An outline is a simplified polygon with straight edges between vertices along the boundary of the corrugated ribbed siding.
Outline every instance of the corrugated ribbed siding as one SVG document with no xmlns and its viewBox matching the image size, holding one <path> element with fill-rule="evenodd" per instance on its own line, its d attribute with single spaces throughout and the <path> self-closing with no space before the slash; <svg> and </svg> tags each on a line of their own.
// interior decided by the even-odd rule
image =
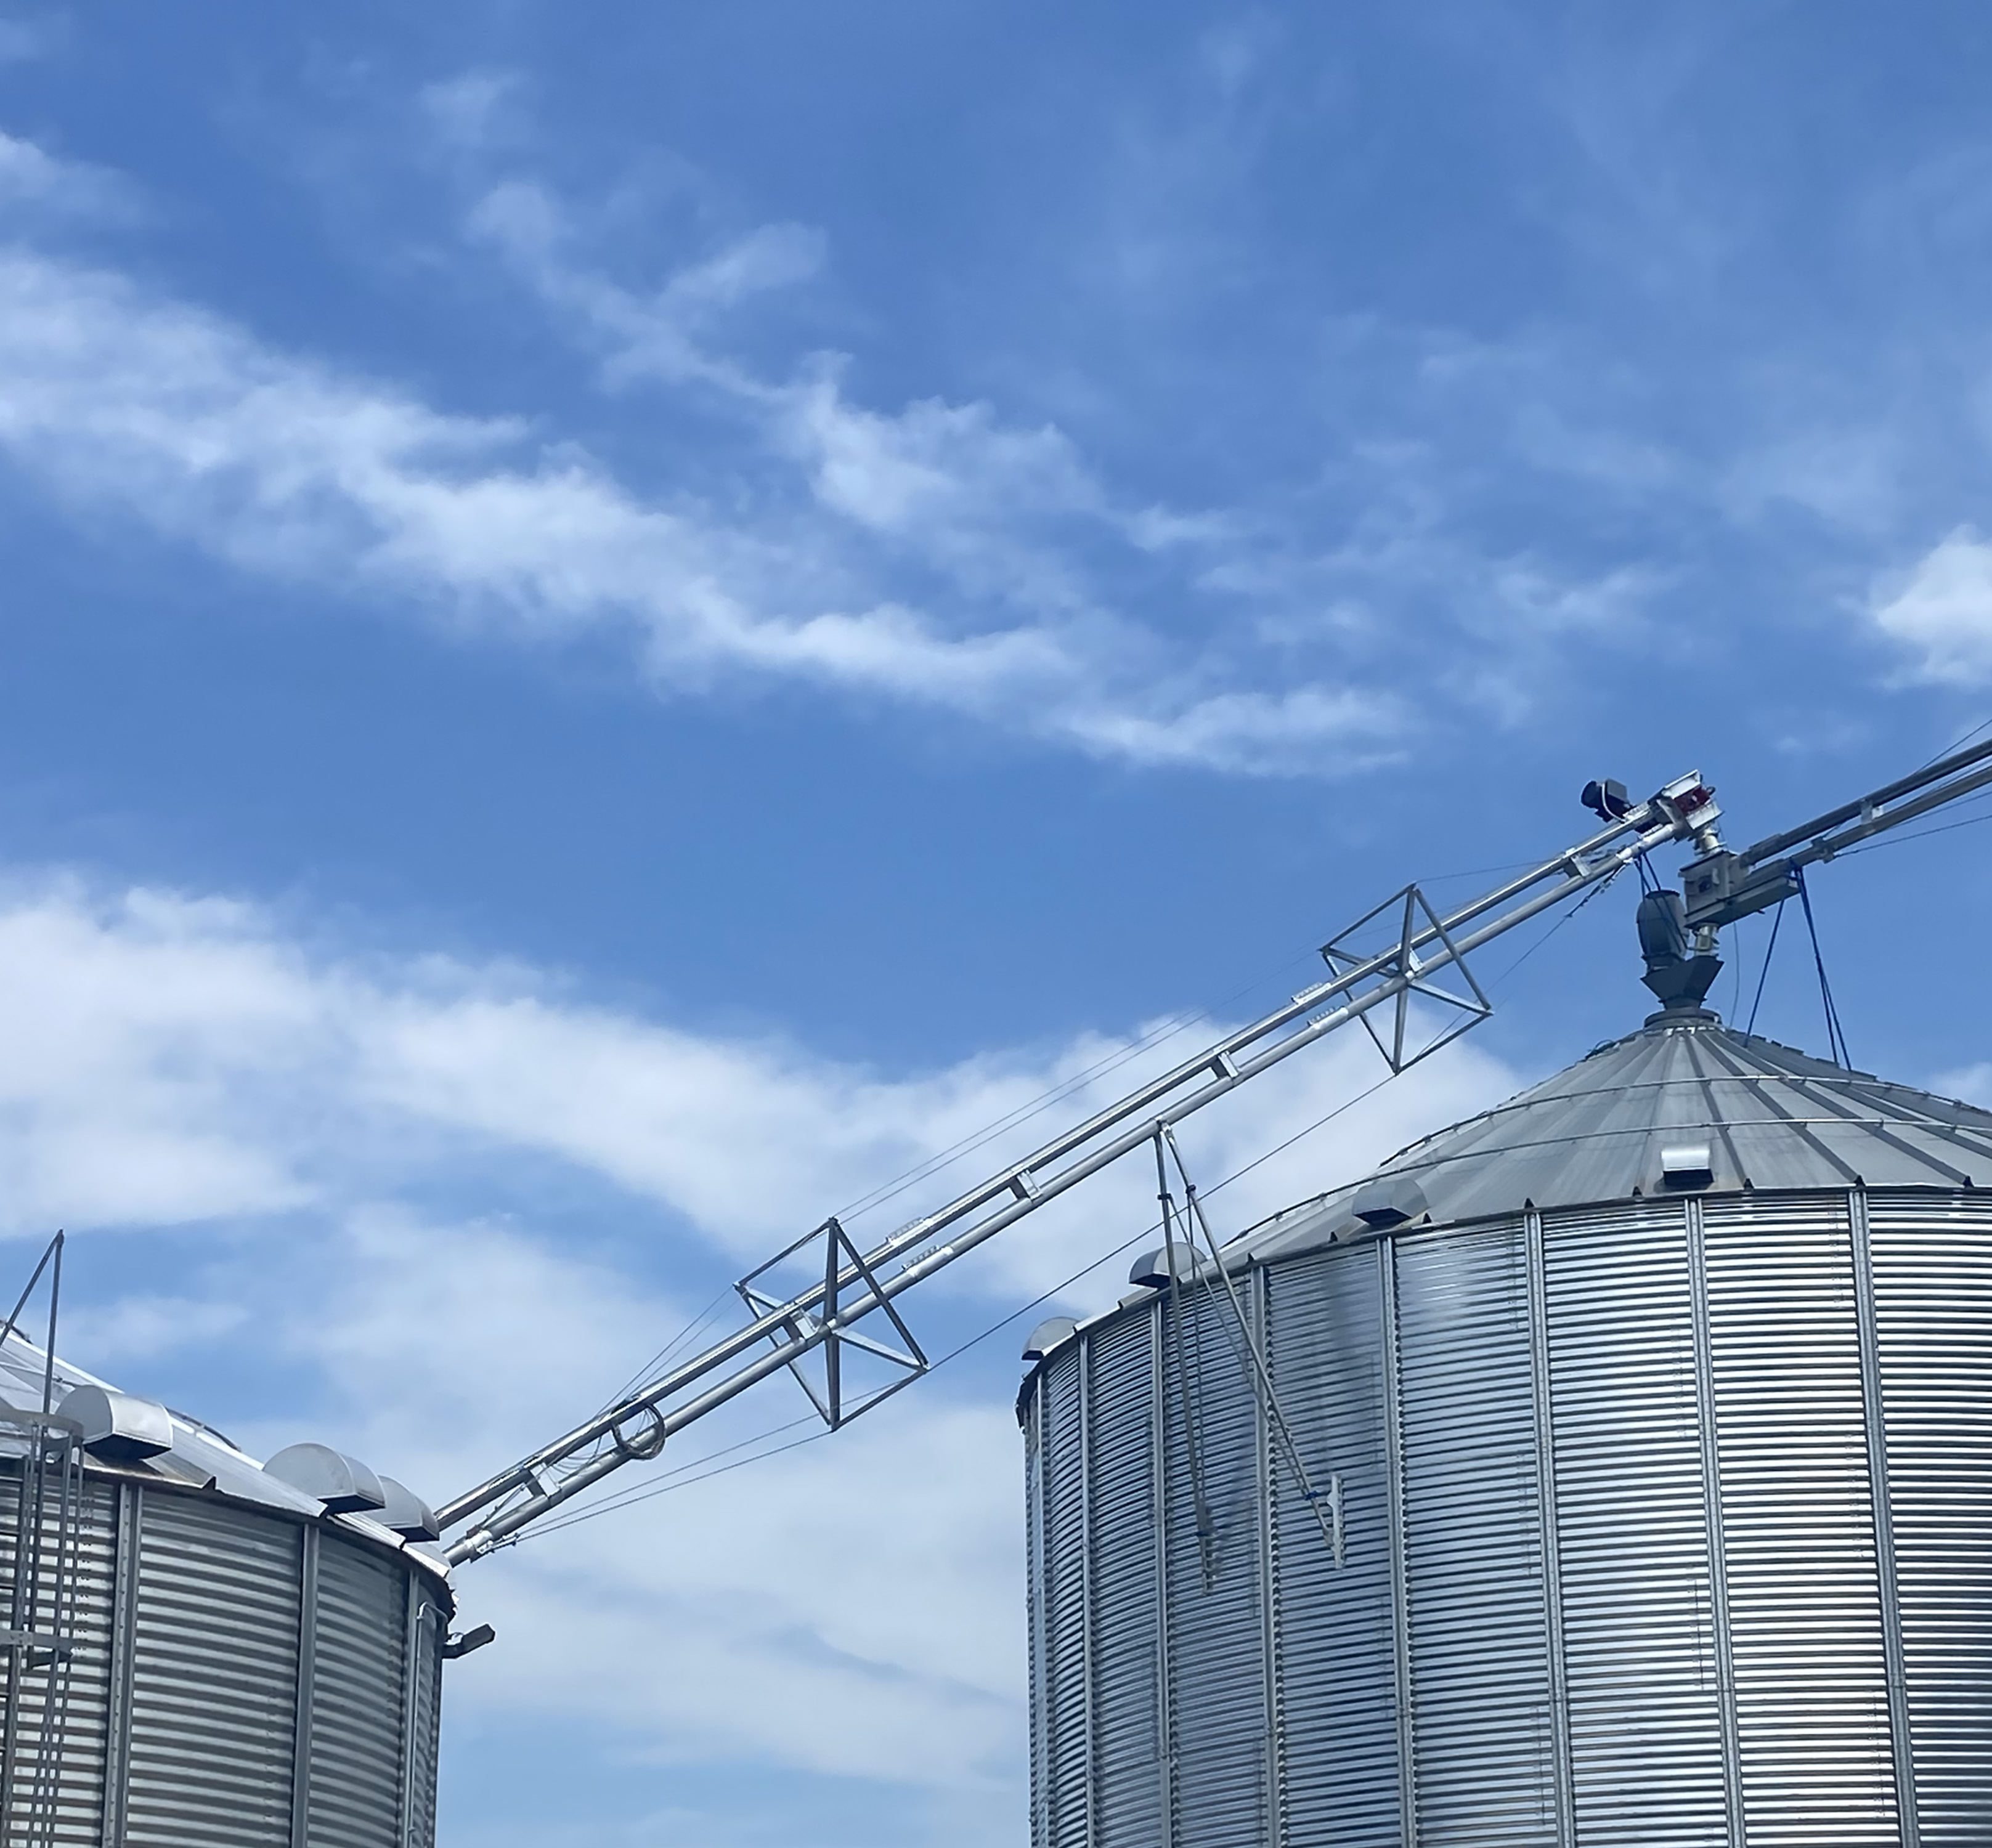
<svg viewBox="0 0 1992 1848">
<path fill-rule="evenodd" d="M 1346 1564 L 1339 1570 L 1282 1471 L 1267 1468 L 1256 1399 L 1223 1298 L 1189 1291 L 1187 1341 L 1147 1347 L 1172 1312 L 1165 1298 L 1090 1330 L 1042 1370 L 1034 1397 L 1033 1562 L 1042 1806 L 1040 1848 L 1112 1848 L 1141 1839 L 1202 1848 L 1902 1848 L 1898 1789 L 1916 1792 L 1919 1848 L 1983 1848 L 1992 1841 L 1992 1198 L 1902 1192 L 1868 1201 L 1871 1296 L 1845 1195 L 1656 1198 L 1547 1215 L 1537 1241 L 1516 1220 L 1294 1256 L 1254 1277 L 1276 1391 L 1318 1485 L 1342 1477 Z M 1185 1399 L 1193 1408 L 1216 1543 L 1214 1583 L 1205 1584 L 1191 1490 Z M 1161 1621 L 1142 1585 L 1142 1526 L 1160 1492 L 1167 1535 Z M 1410 1688 L 1414 1827 L 1397 1816 L 1399 1655 Z M 1161 1655 L 1168 1764 L 1154 1767 L 1140 1666 Z M 1404 1550 L 1393 1586 L 1387 1443 L 1397 1444 Z M 1161 1369 L 1161 1442 L 1139 1413 L 1144 1366 Z M 1883 1488 L 1895 1575 L 1878 1556 L 1877 1495 Z M 1170 1792 L 1168 1813 L 1148 1823 L 1150 1792 Z M 1090 1659 L 1090 1700 L 1071 1690 Z M 1890 1664 L 1902 1678 L 1891 1727 Z"/>
<path fill-rule="evenodd" d="M 1641 1848 L 1656 1841 L 1718 1844 L 1728 1839 L 1723 1737 L 1699 1424 L 1690 1254 L 1683 1204 L 1655 1202 L 1650 1207 L 1547 1216 L 1543 1239 L 1553 1403 L 1557 1545 L 1577 1840 L 1585 1848 Z"/>
<path fill-rule="evenodd" d="M 1042 1519 L 1043 1582 L 1047 1647 L 1045 1666 L 1046 1783 L 1049 1799 L 1045 1819 L 1046 1848 L 1083 1848 L 1087 1832 L 1085 1550 L 1086 1543 L 1079 1344 L 1074 1342 L 1056 1355 L 1047 1369 L 1045 1385 L 1048 1478 Z"/>
<path fill-rule="evenodd" d="M 1152 1848 L 1158 1838 L 1163 1788 L 1158 1691 L 1158 1543 L 1151 1436 L 1154 1407 L 1153 1315 L 1124 1318 L 1088 1339 L 1088 1446 L 1092 1463 L 1090 1594 L 1091 1731 L 1096 1848 Z"/>
<path fill-rule="evenodd" d="M 1815 1195 L 1786 1199 L 1709 1199 L 1705 1204 L 1708 1288 L 1731 1631 L 1748 1837 L 1752 1848 L 1855 1848 L 1898 1843 L 1849 1219 L 1844 1197 Z"/>
<path fill-rule="evenodd" d="M 1399 1792 L 1379 1245 L 1363 1252 L 1326 1253 L 1278 1267 L 1267 1274 L 1267 1346 L 1275 1391 L 1314 1488 L 1325 1495 L 1338 1475 L 1342 1481 L 1345 1565 L 1339 1570 L 1319 1523 L 1274 1457 L 1274 1518 L 1271 1524 L 1274 1672 L 1283 1753 L 1277 1772 L 1281 1842 L 1346 1848 L 1397 1848 L 1402 1839 Z"/>
<path fill-rule="evenodd" d="M 1172 1839 L 1186 1848 L 1255 1848 L 1266 1839 L 1267 1724 L 1260 1587 L 1260 1479 L 1255 1392 L 1237 1349 L 1228 1304 L 1200 1287 L 1183 1292 L 1184 1328 L 1165 1314 L 1164 1416 L 1171 1746 L 1175 1765 Z M 1185 1429 L 1185 1379 L 1195 1415 L 1206 1497 L 1213 1523 L 1213 1572 L 1207 1580 L 1199 1546 Z"/>
<path fill-rule="evenodd" d="M 1049 1491 L 1045 1474 L 1049 1464 L 1040 1433 L 1045 1409 L 1041 1381 L 1029 1398 L 1025 1417 L 1026 1544 L 1026 1612 L 1031 1713 L 1028 1731 L 1031 1839 L 1034 1848 L 1045 1848 L 1049 1839 L 1049 1751 L 1045 1736 L 1050 1724 L 1044 1579 L 1046 1561 L 1042 1536 Z"/>
<path fill-rule="evenodd" d="M 1908 1700 L 1922 1848 L 1981 1848 L 1992 1839 L 1992 1202 L 1983 1196 L 1877 1195 L 1870 1203 L 1870 1231 Z"/>
<path fill-rule="evenodd" d="M 408 1579 L 399 1567 L 327 1528 L 321 1532 L 318 1564 L 318 1611 L 313 1683 L 309 1809 L 311 1848 L 401 1848 L 404 1650 Z"/>
<path fill-rule="evenodd" d="M 135 1848 L 279 1848 L 290 1842 L 300 1570 L 300 1534 L 298 1526 L 198 1497 L 145 1492 L 138 1527 L 138 1593 L 132 1639 L 132 1708 L 126 1839 Z"/>
<path fill-rule="evenodd" d="M 39 1768 L 46 1782 L 35 1839 L 94 1846 L 102 1839 L 114 1559 L 115 1489 L 98 1481 L 84 1481 L 75 1528 L 73 1598 L 67 1621 L 76 1649 L 63 1689 L 59 1684 L 56 1710 L 60 1744 L 52 1763 Z M 9 1839 L 25 1839 L 29 1818 L 36 1808 L 35 1788 L 48 1679 L 38 1672 L 23 1678 L 15 1802 Z M 17 1464 L 0 1484 L 0 1551 L 4 1553 L 8 1577 L 0 1582 L 0 1614 L 10 1608 L 18 1503 Z M 55 1620 L 52 1605 L 45 1605 L 29 1627 L 46 1631 Z M 56 1527 L 52 1506 L 45 1526 L 46 1542 L 52 1557 Z"/>
<path fill-rule="evenodd" d="M 1407 1240 L 1397 1248 L 1403 1441 L 1419 1840 L 1421 1848 L 1494 1848 L 1497 1843 L 1556 1848 L 1557 1802 L 1536 1451 L 1526 1242 L 1519 1226 Z"/>
</svg>

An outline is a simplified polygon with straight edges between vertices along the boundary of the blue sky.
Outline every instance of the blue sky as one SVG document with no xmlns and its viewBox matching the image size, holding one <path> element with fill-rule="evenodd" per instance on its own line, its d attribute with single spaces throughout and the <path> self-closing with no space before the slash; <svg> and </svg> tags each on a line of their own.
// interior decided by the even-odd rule
<svg viewBox="0 0 1992 1848">
<path fill-rule="evenodd" d="M 320 1437 L 443 1496 L 584 1413 L 741 1269 L 830 1210 L 1187 1009 L 1238 1020 L 1307 980 L 1308 946 L 1414 876 L 1447 897 L 1581 834 L 1576 788 L 1601 772 L 1645 789 L 1699 766 L 1747 840 L 1885 779 L 1979 725 L 1992 705 L 1992 20 L 1964 5 L 1236 7 L 517 4 L 7 10 L 0 29 L 0 1217 L 19 1243 L 74 1229 L 73 1356 L 266 1447 Z M 463 1575 L 501 1645 L 452 1671 L 447 1843 L 1019 1843 L 1024 1837 L 1014 1328 L 846 1435 L 547 1537 Z M 1819 923 L 1855 1059 L 1892 1076 L 1988 1098 L 1985 835 L 1966 828 L 1822 871 Z M 1327 1184 L 1638 1023 L 1629 893 L 1615 891 L 1530 955 L 1496 947 L 1500 1014 L 1472 1040 L 1241 1181 L 1234 1222 Z M 1144 1184 L 1117 1177 L 936 1289 L 925 1331 L 949 1345 L 1140 1232 Z M 1359 1048 L 1329 1046 L 1188 1139 L 1208 1175 L 1228 1173 L 1371 1082 Z M 1816 990 L 1788 935 L 1758 1024 L 1823 1050 Z M 771 1396 L 715 1444 L 793 1417 Z M 1111 1265 L 1065 1299 L 1110 1301 Z"/>
</svg>

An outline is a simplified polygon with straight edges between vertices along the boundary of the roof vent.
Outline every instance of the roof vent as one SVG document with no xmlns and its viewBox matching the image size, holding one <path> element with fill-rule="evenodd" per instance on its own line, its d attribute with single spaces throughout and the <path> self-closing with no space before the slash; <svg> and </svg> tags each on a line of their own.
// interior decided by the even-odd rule
<svg viewBox="0 0 1992 1848">
<path fill-rule="evenodd" d="M 435 1542 L 441 1537 L 436 1516 L 428 1506 L 404 1485 L 393 1478 L 382 1475 L 377 1478 L 384 1496 L 384 1505 L 378 1517 L 382 1523 L 408 1540 Z"/>
<path fill-rule="evenodd" d="M 1713 1181 L 1711 1146 L 1707 1143 L 1664 1147 L 1661 1151 L 1661 1166 L 1663 1185 L 1671 1190 L 1690 1190 L 1707 1188 Z"/>
<path fill-rule="evenodd" d="M 291 1446 L 278 1453 L 264 1465 L 264 1471 L 322 1502 L 329 1510 L 336 1512 L 370 1512 L 385 1509 L 388 1500 L 380 1479 L 364 1463 L 322 1444 L 306 1443 Z"/>
<path fill-rule="evenodd" d="M 1351 1209 L 1355 1216 L 1373 1229 L 1385 1230 L 1407 1223 L 1424 1216 L 1429 1211 L 1427 1199 L 1419 1184 L 1409 1175 L 1383 1175 L 1366 1185 L 1356 1195 Z"/>
<path fill-rule="evenodd" d="M 110 1460 L 135 1461 L 157 1456 L 170 1450 L 172 1444 L 172 1417 L 164 1405 L 92 1383 L 75 1386 L 63 1401 L 63 1413 L 80 1424 L 84 1444 L 91 1453 Z"/>
<path fill-rule="evenodd" d="M 1175 1281 L 1180 1283 L 1194 1280 L 1209 1264 L 1188 1243 L 1180 1242 L 1151 1250 L 1137 1260 L 1129 1271 L 1130 1283 L 1155 1289 L 1167 1289 L 1172 1281 L 1172 1264 Z"/>
<path fill-rule="evenodd" d="M 1037 1362 L 1076 1335 L 1076 1322 L 1069 1317 L 1054 1317 L 1041 1322 L 1030 1334 L 1022 1349 L 1022 1358 L 1028 1362 Z"/>
</svg>

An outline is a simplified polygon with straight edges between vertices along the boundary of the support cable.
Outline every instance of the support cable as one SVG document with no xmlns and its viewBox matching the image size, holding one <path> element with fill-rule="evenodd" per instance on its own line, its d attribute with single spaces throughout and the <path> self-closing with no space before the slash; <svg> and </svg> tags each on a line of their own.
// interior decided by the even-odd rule
<svg viewBox="0 0 1992 1848">
<path fill-rule="evenodd" d="M 1340 1478 L 1334 1476 L 1325 1494 L 1314 1488 L 1274 1386 L 1267 1362 L 1254 1333 L 1193 1181 L 1190 1178 L 1172 1130 L 1165 1127 L 1158 1133 L 1158 1156 L 1164 1138 L 1182 1180 L 1192 1230 L 1200 1229 L 1230 1306 L 1249 1374 L 1279 1450 L 1305 1504 L 1313 1515 L 1339 1567 L 1343 1563 Z"/>
<path fill-rule="evenodd" d="M 1179 1398 L 1182 1403 L 1184 1438 L 1190 1476 L 1196 1529 L 1204 1590 L 1213 1590 L 1216 1576 L 1215 1522 L 1207 1500 L 1199 1438 L 1201 1372 L 1199 1355 L 1192 1355 L 1188 1360 L 1189 1327 L 1184 1313 L 1176 1252 L 1175 1205 L 1165 1169 L 1162 1130 L 1158 1127 L 1154 1142 L 1171 1311 L 1169 1323 L 1175 1334 L 1174 1353 Z M 1194 1243 L 1189 1247 L 1192 1263 L 1196 1262 Z"/>
<path fill-rule="evenodd" d="M 1827 977 L 1803 867 L 1793 868 L 1793 878 L 1801 902 L 1811 942 L 1829 1038 L 1829 1048 L 1837 1065 L 1850 1070 L 1851 1063 Z"/>
<path fill-rule="evenodd" d="M 1612 886 L 1623 868 L 1617 868 L 1588 890 L 1555 919 L 1554 922 L 1503 970 L 1489 980 L 1485 987 L 1490 994 L 1503 990 L 1519 969 L 1550 941 L 1563 927 L 1595 898 Z M 1646 872 L 1643 858 L 1634 863 L 1641 871 L 1642 881 Z"/>
<path fill-rule="evenodd" d="M 1773 915 L 1773 921 L 1748 1023 L 1745 1030 L 1746 1038 L 1754 1035 L 1754 1028 L 1775 950 L 1784 908 L 1784 902 L 1781 901 Z"/>
<path fill-rule="evenodd" d="M 33 1272 L 3 1325 L 0 1325 L 0 1348 L 15 1331 L 19 1317 L 41 1276 L 58 1251 L 63 1236 L 60 1230 L 45 1250 Z"/>
<path fill-rule="evenodd" d="M 507 1537 L 502 1543 L 512 1547 L 547 1536 L 813 1443 L 833 1434 L 809 1413 L 718 1450 L 704 1453 L 667 1474 L 667 1480 L 650 1481 Z M 937 1372 L 1009 1326 L 1062 1296 L 1086 1277 L 1163 1230 L 1159 1220 L 1136 1233 L 1034 1297 L 991 1322 L 935 1359 L 929 1371 Z M 1400 1074 L 1387 1071 L 1373 1083 L 1205 1190 L 1200 1198 L 1216 1195 L 1376 1093 Z M 740 1457 L 734 1454 L 810 1423 L 818 1428 L 769 1450 Z"/>
</svg>

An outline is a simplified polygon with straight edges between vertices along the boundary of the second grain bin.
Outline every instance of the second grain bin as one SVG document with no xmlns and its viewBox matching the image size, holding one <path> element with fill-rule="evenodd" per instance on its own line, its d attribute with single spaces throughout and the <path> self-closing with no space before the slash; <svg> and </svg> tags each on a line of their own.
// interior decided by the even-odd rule
<svg viewBox="0 0 1992 1848">
<path fill-rule="evenodd" d="M 1216 1265 L 1150 1257 L 1115 1310 L 1035 1337 L 1021 1413 L 1027 1442 L 1036 1848 L 1980 1848 L 1992 1838 L 1992 1115 L 1736 1033 L 1687 1004 L 1496 1109 L 1413 1146 L 1369 1178 L 1281 1213 L 1225 1248 L 1225 1262 L 1271 1388 L 1259 1388 Z M 1274 1422 L 1283 1420 L 1332 1522 L 1332 1540 L 1281 1463 Z"/>
</svg>

